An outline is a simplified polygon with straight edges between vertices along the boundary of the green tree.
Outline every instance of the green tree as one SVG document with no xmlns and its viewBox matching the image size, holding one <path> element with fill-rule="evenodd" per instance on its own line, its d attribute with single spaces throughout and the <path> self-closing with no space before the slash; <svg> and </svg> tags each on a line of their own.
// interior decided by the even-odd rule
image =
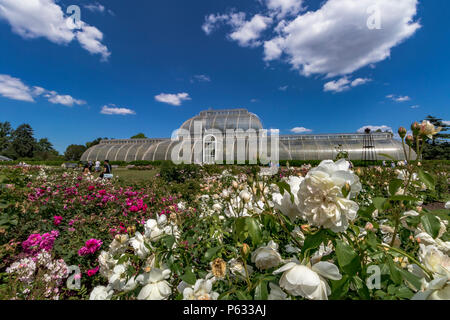
<svg viewBox="0 0 450 320">
<path fill-rule="evenodd" d="M 20 157 L 32 158 L 36 147 L 36 141 L 34 137 L 34 132 L 29 124 L 22 124 L 13 132 L 11 146 L 16 155 Z"/>
<path fill-rule="evenodd" d="M 39 152 L 50 152 L 55 151 L 53 147 L 53 145 L 47 138 L 43 138 L 39 140 L 36 145 L 36 150 Z"/>
<path fill-rule="evenodd" d="M 108 138 L 100 138 L 100 137 L 94 140 L 95 141 L 88 142 L 86 143 L 86 147 L 87 149 L 99 144 L 103 140 L 108 140 Z"/>
<path fill-rule="evenodd" d="M 432 138 L 434 139 L 428 139 L 426 144 L 424 146 L 423 159 L 428 160 L 450 160 L 450 134 L 446 133 L 450 130 L 450 126 L 443 122 L 443 119 L 442 119 L 429 115 L 424 119 L 432 123 L 436 127 L 441 127 L 441 131 Z"/>
<path fill-rule="evenodd" d="M 64 154 L 65 160 L 70 161 L 79 161 L 84 152 L 87 150 L 86 146 L 82 145 L 72 145 L 68 146 Z"/>
<path fill-rule="evenodd" d="M 34 154 L 34 158 L 37 160 L 57 160 L 59 157 L 59 153 L 54 148 L 51 142 L 46 138 L 43 138 L 38 141 L 36 145 L 36 149 Z"/>
<path fill-rule="evenodd" d="M 6 150 L 10 145 L 13 131 L 10 123 L 8 122 L 0 122 L 0 153 Z"/>
<path fill-rule="evenodd" d="M 132 139 L 147 139 L 147 138 L 144 133 L 140 133 L 134 136 L 130 138 Z"/>
</svg>

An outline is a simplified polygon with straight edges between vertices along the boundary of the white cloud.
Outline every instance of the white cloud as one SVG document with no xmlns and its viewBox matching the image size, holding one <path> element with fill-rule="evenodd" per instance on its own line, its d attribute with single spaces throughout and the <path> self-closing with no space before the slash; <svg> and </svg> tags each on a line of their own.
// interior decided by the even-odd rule
<svg viewBox="0 0 450 320">
<path fill-rule="evenodd" d="M 324 84 L 324 91 L 326 92 L 330 91 L 335 92 L 342 92 L 349 89 L 350 87 L 350 81 L 345 77 L 335 81 L 331 81 Z"/>
<path fill-rule="evenodd" d="M 93 54 L 99 54 L 102 56 L 102 60 L 106 61 L 111 54 L 106 46 L 102 44 L 103 37 L 103 33 L 98 30 L 97 28 L 87 25 L 83 23 L 83 27 L 81 32 L 77 32 L 77 39 L 82 47 L 86 50 Z"/>
<path fill-rule="evenodd" d="M 254 98 L 250 100 L 251 103 L 255 103 L 259 101 L 258 99 Z"/>
<path fill-rule="evenodd" d="M 278 37 L 271 40 L 267 41 L 264 42 L 264 54 L 265 52 L 264 59 L 265 61 L 269 61 L 274 60 L 280 58 L 283 52 L 284 46 L 283 48 L 284 40 L 282 37 Z"/>
<path fill-rule="evenodd" d="M 282 91 L 286 91 L 288 89 L 288 85 L 283 86 L 279 87 L 279 90 Z"/>
<path fill-rule="evenodd" d="M 107 48 L 100 42 L 103 38 L 102 32 L 96 28 L 89 25 L 82 21 L 75 25 L 72 18 L 64 13 L 61 7 L 53 0 L 30 0 L 26 1 L 8 0 L 0 0 L 0 18 L 5 20 L 12 26 L 12 31 L 26 39 L 33 39 L 43 37 L 54 43 L 65 45 L 76 39 L 81 45 L 85 49 L 93 54 L 101 54 L 103 59 L 106 60 L 110 54 Z"/>
<path fill-rule="evenodd" d="M 368 128 L 373 132 L 377 131 L 378 130 L 382 130 L 384 132 L 386 131 L 393 132 L 392 128 L 388 126 L 384 125 L 378 126 L 368 125 L 358 129 L 357 133 L 364 133 L 367 128 Z"/>
<path fill-rule="evenodd" d="M 399 96 L 392 94 L 389 95 L 385 97 L 389 99 L 390 99 L 396 102 L 404 102 L 409 101 L 412 99 L 408 96 Z"/>
<path fill-rule="evenodd" d="M 86 102 L 82 100 L 75 99 L 69 95 L 60 95 L 55 91 L 49 91 L 43 88 L 38 86 L 34 86 L 31 88 L 27 85 L 23 83 L 20 79 L 12 77 L 8 75 L 4 75 L 0 74 L 0 94 L 4 97 L 16 100 L 30 102 L 35 102 L 35 97 L 43 96 L 43 97 L 48 99 L 48 101 L 54 104 L 61 104 L 66 106 L 81 105 L 86 104 Z"/>
<path fill-rule="evenodd" d="M 412 20 L 416 14 L 417 0 L 399 0 L 395 1 L 387 0 L 328 0 L 318 11 L 311 11 L 299 16 L 281 28 L 281 35 L 276 37 L 265 44 L 265 61 L 281 58 L 281 52 L 285 54 L 288 62 L 306 76 L 314 74 L 324 74 L 329 77 L 350 74 L 361 68 L 384 60 L 390 56 L 391 49 L 414 34 L 420 25 Z M 367 26 L 369 15 L 366 10 L 376 3 L 381 13 L 382 23 L 382 29 L 370 30 Z"/>
<path fill-rule="evenodd" d="M 302 133 L 309 133 L 313 131 L 313 130 L 302 127 L 296 127 L 289 130 L 293 133 L 299 134 Z"/>
<path fill-rule="evenodd" d="M 90 11 L 95 12 L 102 12 L 102 14 L 105 10 L 105 6 L 101 5 L 101 4 L 97 2 L 95 3 L 89 4 L 85 4 L 83 7 Z"/>
<path fill-rule="evenodd" d="M 213 14 L 206 16 L 202 28 L 206 34 L 210 35 L 218 26 L 225 24 L 232 26 L 232 33 L 227 37 L 237 41 L 239 45 L 252 47 L 257 46 L 264 40 L 264 58 L 265 62 L 281 59 L 288 62 L 295 69 L 305 76 L 317 74 L 329 77 L 348 75 L 366 66 L 373 67 L 378 63 L 390 57 L 392 49 L 413 35 L 421 26 L 415 19 L 417 12 L 418 0 L 325 0 L 320 8 L 315 11 L 308 11 L 302 6 L 303 0 L 258 0 L 266 5 L 262 12 L 255 14 L 250 21 L 245 21 L 245 12 L 226 14 Z M 380 18 L 380 28 L 372 28 L 369 23 L 375 14 L 370 8 L 376 8 Z M 262 39 L 262 32 L 275 22 L 277 22 L 270 37 Z"/>
<path fill-rule="evenodd" d="M 187 100 L 191 100 L 188 93 L 168 94 L 162 93 L 156 96 L 155 95 L 155 100 L 161 102 L 176 106 L 181 106 L 182 102 Z"/>
<path fill-rule="evenodd" d="M 416 109 L 420 108 L 420 105 L 415 105 L 411 106 L 412 109 Z"/>
<path fill-rule="evenodd" d="M 324 84 L 324 91 L 327 92 L 331 91 L 332 92 L 342 92 L 348 90 L 352 87 L 356 87 L 367 83 L 371 81 L 371 79 L 365 78 L 358 78 L 352 81 L 347 78 L 349 77 L 344 77 L 338 80 L 328 82 Z"/>
<path fill-rule="evenodd" d="M 20 80 L 21 79 L 10 77 L 12 76 L 0 74 L 0 95 L 6 98 L 22 101 L 30 102 L 34 102 L 31 89 Z"/>
<path fill-rule="evenodd" d="M 287 15 L 295 15 L 300 12 L 303 8 L 302 9 L 303 0 L 265 0 L 266 5 L 269 10 L 279 18 L 283 18 Z"/>
<path fill-rule="evenodd" d="M 247 21 L 237 28 L 228 36 L 233 40 L 237 41 L 239 45 L 245 47 L 249 46 L 252 47 L 259 46 L 262 42 L 257 41 L 260 37 L 262 32 L 268 28 L 272 22 L 272 18 L 263 16 L 257 14 L 249 21 Z"/>
<path fill-rule="evenodd" d="M 35 86 L 33 88 L 33 95 L 38 96 L 39 96 L 45 93 L 46 91 L 47 90 L 41 87 Z"/>
<path fill-rule="evenodd" d="M 450 121 L 442 121 L 443 124 L 447 126 L 450 126 Z"/>
<path fill-rule="evenodd" d="M 352 87 L 356 87 L 357 86 L 363 85 L 371 81 L 371 79 L 367 78 L 358 78 L 354 80 L 353 80 L 351 84 Z"/>
<path fill-rule="evenodd" d="M 220 15 L 211 14 L 207 16 L 206 15 L 204 24 L 202 26 L 202 30 L 208 35 L 209 35 L 216 29 L 218 25 L 223 23 L 227 21 L 229 19 L 229 15 L 226 14 Z"/>
<path fill-rule="evenodd" d="M 50 102 L 54 104 L 60 104 L 68 107 L 72 107 L 74 105 L 82 105 L 86 104 L 86 102 L 82 100 L 78 100 L 69 95 L 60 95 L 56 92 L 52 91 L 45 95 L 44 96 L 49 99 L 47 100 Z"/>
<path fill-rule="evenodd" d="M 101 114 L 110 115 L 135 115 L 136 113 L 135 111 L 127 108 L 121 108 L 115 107 L 112 105 L 110 105 L 111 107 L 105 105 L 105 106 L 102 107 Z"/>
<path fill-rule="evenodd" d="M 211 78 L 207 75 L 203 75 L 203 74 L 201 75 L 194 75 L 192 80 L 190 81 L 192 82 L 196 81 L 201 82 L 211 82 Z"/>
<path fill-rule="evenodd" d="M 246 15 L 244 12 L 217 15 L 211 14 L 205 17 L 205 21 L 202 27 L 203 31 L 209 36 L 218 26 L 225 24 L 231 26 L 232 32 L 228 34 L 228 38 L 239 43 L 239 45 L 245 47 L 253 47 L 261 45 L 261 41 L 258 41 L 263 31 L 267 29 L 272 24 L 273 20 L 271 17 L 267 17 L 259 14 L 254 15 L 251 20 L 245 21 Z"/>
</svg>

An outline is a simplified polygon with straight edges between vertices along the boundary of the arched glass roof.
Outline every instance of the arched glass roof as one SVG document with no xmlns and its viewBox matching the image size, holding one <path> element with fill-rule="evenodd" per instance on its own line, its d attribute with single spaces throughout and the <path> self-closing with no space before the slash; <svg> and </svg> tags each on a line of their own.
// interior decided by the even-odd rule
<svg viewBox="0 0 450 320">
<path fill-rule="evenodd" d="M 335 159 L 338 153 L 337 147 L 341 144 L 343 151 L 348 152 L 350 160 L 357 160 L 368 159 L 367 155 L 371 152 L 371 158 L 378 160 L 388 160 L 380 154 L 386 154 L 397 160 L 405 160 L 401 142 L 393 139 L 393 133 L 374 133 L 369 135 L 374 147 L 372 150 L 364 142 L 369 136 L 365 134 L 353 133 L 355 134 L 279 135 L 278 151 L 280 160 L 316 160 Z M 227 109 L 225 110 L 207 110 L 183 123 L 181 129 L 187 130 L 189 139 L 180 134 L 180 139 L 191 151 L 191 161 L 203 159 L 203 137 L 210 135 L 215 135 L 214 130 L 219 130 L 224 135 L 227 129 L 241 129 L 245 131 L 252 128 L 256 134 L 263 129 L 260 119 L 254 114 L 249 112 L 245 109 Z M 99 144 L 87 150 L 82 156 L 81 161 L 97 160 L 124 161 L 129 162 L 139 160 L 155 161 L 160 160 L 172 160 L 172 153 L 177 154 L 180 142 L 169 139 L 124 139 L 122 140 L 104 140 Z M 224 163 L 232 154 L 237 160 L 237 150 L 241 147 L 245 148 L 245 159 L 251 159 L 253 154 L 249 149 L 249 144 L 253 141 L 257 142 L 256 153 L 261 154 L 262 141 L 250 139 L 247 134 L 241 139 L 235 139 L 232 148 L 227 147 L 225 136 L 223 137 L 223 142 L 216 145 L 217 156 L 223 158 Z M 271 150 L 271 138 L 269 135 L 265 148 L 269 157 Z M 195 133 L 195 122 L 201 122 L 202 130 L 199 135 Z M 183 152 L 179 152 L 179 159 L 183 157 Z M 221 140 L 218 135 L 214 140 Z"/>
</svg>

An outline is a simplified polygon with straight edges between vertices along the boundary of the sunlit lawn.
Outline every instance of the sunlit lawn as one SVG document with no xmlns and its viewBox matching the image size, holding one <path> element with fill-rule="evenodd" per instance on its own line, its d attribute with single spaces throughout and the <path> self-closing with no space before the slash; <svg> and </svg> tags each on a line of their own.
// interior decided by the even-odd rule
<svg viewBox="0 0 450 320">
<path fill-rule="evenodd" d="M 158 169 L 148 170 L 129 170 L 125 168 L 118 168 L 113 170 L 113 173 L 115 177 L 117 177 L 122 180 L 126 181 L 130 183 L 139 182 L 143 182 L 148 181 L 156 175 L 159 171 Z"/>
</svg>

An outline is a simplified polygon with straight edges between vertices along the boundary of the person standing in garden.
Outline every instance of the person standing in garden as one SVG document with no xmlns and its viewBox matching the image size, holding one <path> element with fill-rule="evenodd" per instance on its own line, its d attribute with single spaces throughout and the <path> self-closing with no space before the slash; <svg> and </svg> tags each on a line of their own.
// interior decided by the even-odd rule
<svg viewBox="0 0 450 320">
<path fill-rule="evenodd" d="M 95 162 L 95 171 L 98 172 L 100 171 L 101 162 L 98 160 Z"/>
<path fill-rule="evenodd" d="M 109 162 L 109 160 L 105 160 L 104 163 L 104 168 L 103 172 L 100 176 L 101 178 L 105 178 L 110 179 L 113 177 L 112 172 L 112 168 Z"/>
</svg>

